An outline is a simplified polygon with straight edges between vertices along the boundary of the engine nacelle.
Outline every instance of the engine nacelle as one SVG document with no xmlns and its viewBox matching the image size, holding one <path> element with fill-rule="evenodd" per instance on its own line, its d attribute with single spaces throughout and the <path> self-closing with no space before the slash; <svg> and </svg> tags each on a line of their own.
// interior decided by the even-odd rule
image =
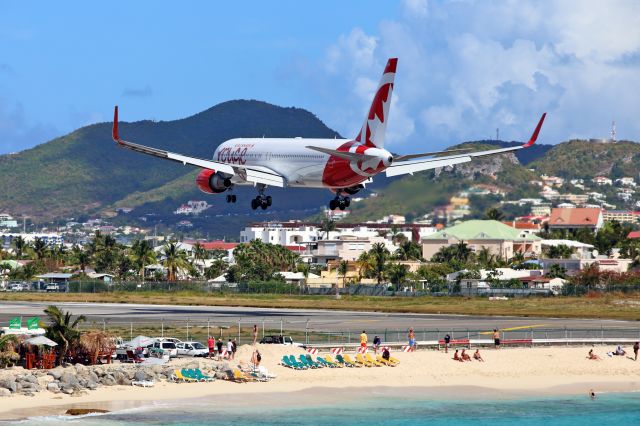
<svg viewBox="0 0 640 426">
<path fill-rule="evenodd" d="M 221 193 L 227 190 L 232 184 L 230 178 L 223 175 L 212 170 L 207 169 L 200 172 L 196 178 L 196 182 L 198 186 L 201 191 L 210 194 Z"/>
</svg>

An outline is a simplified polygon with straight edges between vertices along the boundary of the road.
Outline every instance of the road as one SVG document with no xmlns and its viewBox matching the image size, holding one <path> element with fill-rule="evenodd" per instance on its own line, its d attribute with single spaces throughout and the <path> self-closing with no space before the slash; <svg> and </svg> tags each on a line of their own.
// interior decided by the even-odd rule
<svg viewBox="0 0 640 426">
<path fill-rule="evenodd" d="M 155 305 L 71 302 L 58 304 L 62 309 L 87 316 L 89 322 L 126 326 L 173 324 L 190 322 L 191 326 L 209 323 L 216 326 L 237 325 L 240 320 L 243 327 L 249 327 L 253 324 L 265 324 L 267 328 L 276 329 L 281 325 L 285 330 L 325 332 L 352 332 L 359 333 L 363 329 L 375 331 L 384 330 L 407 330 L 410 326 L 419 331 L 424 330 L 440 331 L 510 329 L 531 326 L 536 330 L 561 329 L 584 330 L 618 329 L 626 334 L 638 336 L 640 332 L 639 322 L 614 320 L 549 318 L 472 316 L 456 315 L 388 313 L 346 311 L 239 307 L 191 306 Z M 9 318 L 17 316 L 27 317 L 34 316 L 42 316 L 47 303 L 25 302 L 1 302 L 0 307 L 0 325 L 6 326 Z"/>
</svg>

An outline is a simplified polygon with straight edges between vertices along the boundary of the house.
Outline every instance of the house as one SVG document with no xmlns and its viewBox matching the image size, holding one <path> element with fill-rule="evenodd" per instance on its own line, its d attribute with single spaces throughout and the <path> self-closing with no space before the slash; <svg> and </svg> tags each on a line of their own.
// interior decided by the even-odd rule
<svg viewBox="0 0 640 426">
<path fill-rule="evenodd" d="M 484 248 L 488 249 L 490 253 L 505 259 L 510 259 L 518 252 L 538 256 L 541 252 L 540 238 L 527 232 L 506 225 L 498 221 L 488 220 L 470 220 L 427 236 L 422 241 L 423 257 L 428 260 L 442 248 L 464 242 L 472 250 L 477 252 Z"/>
<path fill-rule="evenodd" d="M 634 224 L 638 222 L 638 215 L 640 212 L 636 212 L 621 210 L 604 210 L 603 215 L 604 221 L 616 221 L 620 223 L 630 223 Z"/>
<path fill-rule="evenodd" d="M 282 271 L 275 274 L 276 275 L 281 275 L 284 279 L 287 284 L 300 285 L 304 285 L 308 279 L 312 279 L 321 278 L 317 275 L 310 272 L 306 278 L 303 272 L 296 272 Z"/>
<path fill-rule="evenodd" d="M 578 241 L 562 239 L 547 239 L 541 241 L 542 248 L 549 247 L 567 246 L 572 249 L 574 253 L 573 257 L 581 259 L 591 259 L 594 246 L 589 244 L 583 243 Z"/>
<path fill-rule="evenodd" d="M 107 283 L 111 283 L 115 277 L 116 276 L 106 273 L 87 272 L 87 275 L 89 278 Z"/>
<path fill-rule="evenodd" d="M 612 185 L 613 183 L 612 179 L 602 176 L 597 176 L 592 180 L 593 182 L 594 183 L 599 186 L 608 185 Z"/>
<path fill-rule="evenodd" d="M 556 208 L 552 209 L 549 221 L 549 229 L 565 229 L 569 230 L 578 229 L 588 229 L 595 231 L 601 228 L 604 223 L 602 209 L 596 208 Z"/>
<path fill-rule="evenodd" d="M 522 221 L 513 221 L 503 221 L 502 223 L 513 228 L 527 233 L 528 234 L 535 234 L 541 231 L 541 224 L 537 223 Z"/>
<path fill-rule="evenodd" d="M 533 204 L 531 207 L 531 215 L 534 216 L 549 216 L 551 212 L 551 204 L 549 203 L 540 203 L 538 204 Z"/>
<path fill-rule="evenodd" d="M 623 186 L 630 186 L 635 187 L 636 185 L 636 183 L 633 177 L 623 177 L 618 179 L 617 180 L 616 178 L 615 183 L 620 185 Z"/>
</svg>

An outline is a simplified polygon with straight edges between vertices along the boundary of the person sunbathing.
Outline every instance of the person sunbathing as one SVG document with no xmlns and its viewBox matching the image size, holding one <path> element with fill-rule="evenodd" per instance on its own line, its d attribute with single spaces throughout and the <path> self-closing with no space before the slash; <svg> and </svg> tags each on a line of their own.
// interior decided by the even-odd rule
<svg viewBox="0 0 640 426">
<path fill-rule="evenodd" d="M 587 358 L 591 360 L 601 360 L 601 358 L 593 352 L 593 349 L 591 349 L 588 354 Z"/>
<path fill-rule="evenodd" d="M 464 360 L 459 356 L 458 352 L 457 348 L 452 359 L 456 361 L 464 362 Z"/>
<path fill-rule="evenodd" d="M 485 362 L 484 361 L 479 352 L 479 349 L 478 349 L 474 352 L 473 357 L 474 359 L 481 362 Z"/>
<path fill-rule="evenodd" d="M 466 352 L 464 348 L 461 353 L 461 359 L 464 361 L 471 361 L 471 359 L 470 357 Z"/>
</svg>

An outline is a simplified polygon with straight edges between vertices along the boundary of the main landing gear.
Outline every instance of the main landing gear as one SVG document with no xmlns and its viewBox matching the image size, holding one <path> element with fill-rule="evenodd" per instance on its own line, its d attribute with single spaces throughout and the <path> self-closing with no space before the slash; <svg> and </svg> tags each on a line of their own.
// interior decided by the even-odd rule
<svg viewBox="0 0 640 426">
<path fill-rule="evenodd" d="M 337 195 L 335 198 L 330 201 L 329 206 L 329 207 L 332 211 L 338 208 L 341 210 L 345 210 L 346 208 L 350 206 L 350 197 L 346 196 Z"/>
<path fill-rule="evenodd" d="M 272 196 L 264 196 L 264 191 L 267 185 L 262 185 L 257 188 L 259 193 L 255 198 L 251 200 L 251 209 L 256 210 L 259 206 L 263 210 L 265 210 L 272 205 Z"/>
</svg>

